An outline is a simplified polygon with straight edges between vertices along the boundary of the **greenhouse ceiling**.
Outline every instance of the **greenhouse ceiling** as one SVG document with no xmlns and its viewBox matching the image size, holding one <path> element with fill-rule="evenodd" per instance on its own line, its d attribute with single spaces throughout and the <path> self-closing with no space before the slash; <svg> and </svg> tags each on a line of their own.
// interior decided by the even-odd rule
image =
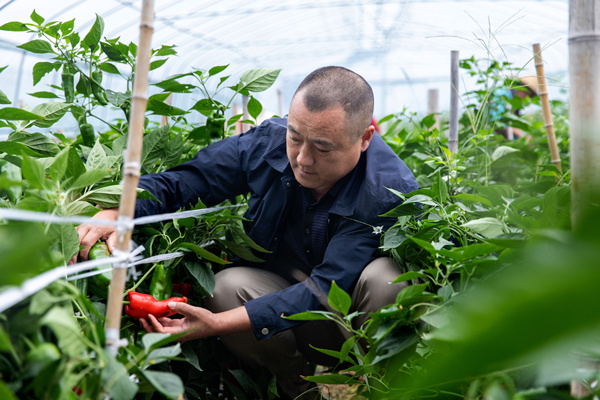
<svg viewBox="0 0 600 400">
<path fill-rule="evenodd" d="M 239 1 L 160 0 L 155 2 L 154 48 L 173 44 L 178 54 L 150 76 L 154 82 L 175 74 L 229 64 L 229 73 L 235 76 L 248 69 L 262 67 L 281 68 L 282 72 L 273 88 L 258 97 L 274 113 L 284 112 L 296 86 L 304 76 L 317 67 L 328 65 L 343 65 L 363 75 L 373 86 L 376 97 L 376 114 L 382 115 L 407 109 L 418 112 L 427 111 L 427 89 L 439 89 L 440 110 L 448 109 L 450 90 L 450 51 L 458 50 L 461 58 L 493 59 L 509 62 L 524 74 L 533 72 L 532 44 L 541 43 L 545 67 L 552 93 L 558 96 L 566 86 L 568 62 L 567 40 L 568 32 L 568 1 L 519 1 L 349 0 L 301 0 L 283 1 L 271 0 Z M 33 9 L 47 20 L 66 21 L 75 18 L 75 29 L 83 33 L 90 29 L 98 13 L 105 21 L 104 37 L 109 38 L 120 37 L 123 42 L 138 41 L 141 1 L 115 0 L 94 1 L 0 0 L 0 25 L 10 21 L 28 22 Z M 22 33 L 0 32 L 1 67 L 10 66 L 0 76 L 0 88 L 16 103 L 32 104 L 37 100 L 25 94 L 45 88 L 32 88 L 31 69 L 40 59 L 37 55 L 21 51 L 16 46 L 33 39 Z M 462 92 L 470 89 L 472 84 L 464 70 Z"/>
</svg>

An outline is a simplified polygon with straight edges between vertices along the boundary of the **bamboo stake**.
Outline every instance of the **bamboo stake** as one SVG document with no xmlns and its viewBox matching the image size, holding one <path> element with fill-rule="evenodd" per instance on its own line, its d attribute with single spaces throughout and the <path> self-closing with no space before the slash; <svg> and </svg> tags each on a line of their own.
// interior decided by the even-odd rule
<svg viewBox="0 0 600 400">
<path fill-rule="evenodd" d="M 597 95 L 600 91 L 600 71 L 598 67 L 600 60 L 600 0 L 569 0 L 569 80 L 570 84 L 569 96 L 571 194 L 571 217 L 573 229 L 577 231 L 587 216 L 588 209 L 597 208 L 600 185 L 600 158 L 597 153 L 600 146 L 600 99 Z M 591 396 L 590 388 L 579 380 L 572 380 L 571 385 L 571 394 L 575 399 Z M 579 367 L 600 370 L 599 364 L 587 365 L 585 354 L 579 356 Z"/>
<path fill-rule="evenodd" d="M 118 221 L 124 224 L 117 228 L 117 241 L 115 250 L 122 253 L 129 253 L 131 236 L 133 226 L 125 226 L 134 218 L 135 204 L 140 173 L 140 165 L 145 117 L 148 96 L 147 91 L 150 56 L 154 17 L 154 0 L 143 0 L 140 27 L 140 40 L 138 48 L 133 89 L 131 115 L 123 172 L 123 191 L 120 201 Z M 105 331 L 107 348 L 115 355 L 120 345 L 119 335 L 122 310 L 123 292 L 125 288 L 126 272 L 125 264 L 113 270 L 107 306 Z"/>
<path fill-rule="evenodd" d="M 283 117 L 286 114 L 284 110 L 284 102 L 283 91 L 282 89 L 278 89 L 277 91 L 278 99 L 278 115 L 279 117 Z"/>
<path fill-rule="evenodd" d="M 448 143 L 449 151 L 453 154 L 458 153 L 458 132 L 459 100 L 458 90 L 459 84 L 459 51 L 451 51 L 451 97 L 450 106 L 449 129 L 449 138 Z"/>
<path fill-rule="evenodd" d="M 587 208 L 597 207 L 600 189 L 600 158 L 597 153 L 600 146 L 600 88 L 600 71 L 598 67 L 600 63 L 600 0 L 571 0 L 569 4 L 569 87 L 570 153 L 572 224 L 574 229 L 578 229 L 580 222 L 586 219 Z"/>
<path fill-rule="evenodd" d="M 439 123 L 439 89 L 428 89 L 428 102 L 427 115 L 433 114 L 435 117 L 435 122 L 433 128 L 440 130 Z"/>
<path fill-rule="evenodd" d="M 534 58 L 538 83 L 538 94 L 540 98 L 542 107 L 544 124 L 546 130 L 551 158 L 551 162 L 557 167 L 558 171 L 562 174 L 561 160 L 558 150 L 551 111 L 550 106 L 546 84 L 543 61 L 541 53 L 541 47 L 539 43 L 533 44 Z"/>
<path fill-rule="evenodd" d="M 167 125 L 168 123 L 168 116 L 164 115 L 163 117 L 162 115 L 161 121 L 159 125 L 159 127 L 163 127 Z M 166 104 L 170 106 L 172 103 L 172 101 L 173 93 L 170 93 L 164 102 Z"/>
</svg>

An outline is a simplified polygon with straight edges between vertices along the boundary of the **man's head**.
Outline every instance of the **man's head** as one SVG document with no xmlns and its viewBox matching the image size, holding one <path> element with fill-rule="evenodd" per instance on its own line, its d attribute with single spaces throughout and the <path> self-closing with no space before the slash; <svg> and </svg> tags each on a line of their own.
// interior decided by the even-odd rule
<svg viewBox="0 0 600 400">
<path fill-rule="evenodd" d="M 287 143 L 287 154 L 296 178 L 301 185 L 311 189 L 317 198 L 321 197 L 338 181 L 351 171 L 357 165 L 361 152 L 366 150 L 372 138 L 374 129 L 371 123 L 373 111 L 373 92 L 368 83 L 356 73 L 341 67 L 324 67 L 313 72 L 304 79 L 298 88 L 291 102 L 288 120 Z"/>
</svg>

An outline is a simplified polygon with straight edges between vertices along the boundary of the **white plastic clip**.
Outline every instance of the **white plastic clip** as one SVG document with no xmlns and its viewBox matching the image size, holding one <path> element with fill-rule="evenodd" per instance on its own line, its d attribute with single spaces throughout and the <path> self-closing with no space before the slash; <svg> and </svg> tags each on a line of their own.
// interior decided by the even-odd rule
<svg viewBox="0 0 600 400">
<path fill-rule="evenodd" d="M 131 175 L 139 177 L 140 175 L 141 164 L 139 162 L 133 161 L 127 161 L 129 162 L 124 163 L 123 169 L 124 171 L 124 175 Z"/>
<path fill-rule="evenodd" d="M 105 328 L 105 335 L 107 346 L 107 348 L 115 357 L 118 352 L 119 348 L 124 347 L 128 345 L 128 339 L 121 339 L 119 335 L 119 330 L 112 328 Z"/>
</svg>

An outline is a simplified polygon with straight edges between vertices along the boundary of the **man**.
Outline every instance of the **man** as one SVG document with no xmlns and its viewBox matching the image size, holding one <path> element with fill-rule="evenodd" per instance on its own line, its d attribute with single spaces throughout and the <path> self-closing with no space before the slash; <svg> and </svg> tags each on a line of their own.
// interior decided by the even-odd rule
<svg viewBox="0 0 600 400">
<path fill-rule="evenodd" d="M 401 202 L 387 187 L 406 193 L 418 188 L 413 174 L 374 131 L 371 121 L 373 113 L 373 93 L 367 82 L 354 72 L 341 67 L 324 67 L 313 72 L 304 79 L 293 97 L 287 118 L 271 119 L 244 134 L 222 140 L 200 151 L 193 160 L 163 173 L 143 176 L 139 184 L 162 202 L 139 200 L 136 206 L 136 216 L 168 212 L 193 205 L 200 199 L 207 205 L 214 205 L 239 194 L 250 193 L 245 231 L 260 245 L 272 251 L 272 256 L 263 264 L 230 267 L 217 274 L 214 296 L 206 301 L 206 308 L 174 303 L 173 309 L 183 315 L 183 319 L 153 318 L 139 321 L 147 332 L 188 332 L 182 341 L 219 335 L 226 346 L 246 364 L 266 366 L 276 377 L 282 396 L 293 398 L 313 387 L 299 376 L 312 374 L 308 363 L 323 364 L 330 360 L 310 347 L 339 348 L 344 339 L 337 326 L 319 321 L 302 324 L 281 317 L 322 307 L 322 299 L 328 292 L 332 281 L 352 295 L 353 309 L 363 313 L 356 323 L 364 322 L 369 314 L 392 302 L 403 284 L 388 284 L 401 273 L 389 258 L 375 258 L 380 242 L 379 233 L 393 224 L 394 219 L 378 217 Z M 82 245 L 89 247 L 99 238 L 106 239 L 111 249 L 115 242 L 113 229 L 81 225 L 78 229 Z M 96 215 L 100 218 L 116 218 L 116 210 L 104 210 Z"/>
</svg>

